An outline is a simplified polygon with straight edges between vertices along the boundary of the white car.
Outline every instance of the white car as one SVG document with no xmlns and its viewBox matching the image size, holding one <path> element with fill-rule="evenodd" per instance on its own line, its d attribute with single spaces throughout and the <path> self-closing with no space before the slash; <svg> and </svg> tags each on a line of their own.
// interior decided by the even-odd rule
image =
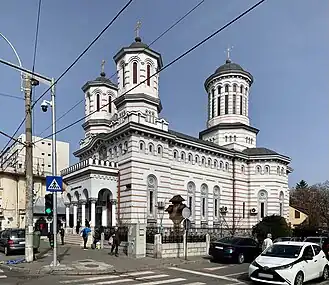
<svg viewBox="0 0 329 285">
<path fill-rule="evenodd" d="M 300 285 L 307 281 L 320 278 L 327 280 L 329 276 L 329 262 L 326 257 L 320 246 L 314 243 L 306 242 L 297 242 L 288 241 L 284 242 L 279 242 L 274 244 L 267 249 L 252 262 L 249 267 L 249 276 L 252 281 L 271 284 Z"/>
</svg>

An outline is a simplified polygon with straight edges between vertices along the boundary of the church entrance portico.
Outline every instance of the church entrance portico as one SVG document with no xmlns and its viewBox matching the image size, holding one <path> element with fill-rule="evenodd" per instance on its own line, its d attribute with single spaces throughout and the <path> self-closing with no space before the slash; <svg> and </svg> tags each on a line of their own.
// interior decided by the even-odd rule
<svg viewBox="0 0 329 285">
<path fill-rule="evenodd" d="M 101 226 L 106 227 L 116 226 L 116 199 L 113 198 L 113 196 L 112 192 L 108 189 L 102 189 L 99 191 L 98 198 L 96 204 L 96 222 L 95 226 L 97 227 Z"/>
</svg>

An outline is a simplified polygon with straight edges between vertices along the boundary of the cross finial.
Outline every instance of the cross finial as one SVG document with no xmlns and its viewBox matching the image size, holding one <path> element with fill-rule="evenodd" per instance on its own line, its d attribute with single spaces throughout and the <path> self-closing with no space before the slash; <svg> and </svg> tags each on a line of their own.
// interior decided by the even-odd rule
<svg viewBox="0 0 329 285">
<path fill-rule="evenodd" d="M 233 48 L 233 46 L 229 47 L 226 49 L 227 56 L 227 60 L 230 61 L 230 54 Z"/>
<path fill-rule="evenodd" d="M 137 21 L 137 23 L 135 29 L 136 34 L 136 38 L 140 37 L 139 33 L 140 31 L 141 25 L 142 25 L 141 21 Z"/>
<path fill-rule="evenodd" d="M 101 74 L 105 74 L 104 67 L 105 69 L 105 60 L 102 60 L 101 65 Z"/>
</svg>

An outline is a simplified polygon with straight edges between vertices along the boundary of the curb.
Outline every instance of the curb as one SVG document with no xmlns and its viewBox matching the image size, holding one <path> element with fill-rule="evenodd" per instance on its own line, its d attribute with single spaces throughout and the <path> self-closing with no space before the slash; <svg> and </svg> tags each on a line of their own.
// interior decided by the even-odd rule
<svg viewBox="0 0 329 285">
<path fill-rule="evenodd" d="M 4 264 L 0 264 L 0 268 L 2 268 L 13 272 L 17 272 L 26 274 L 30 276 L 34 276 L 47 275 L 55 275 L 74 276 L 81 275 L 79 276 L 88 275 L 106 275 L 108 274 L 119 275 L 137 271 L 154 269 L 158 269 L 166 267 L 177 267 L 181 264 L 192 264 L 206 262 L 206 260 L 183 260 L 179 263 L 165 263 L 157 265 L 151 266 L 146 265 L 146 266 L 136 268 L 132 268 L 125 270 L 116 270 L 115 268 L 107 270 L 93 270 L 89 271 L 83 270 L 69 270 L 71 269 L 66 270 L 42 269 L 34 270 L 27 268 L 6 265 Z"/>
</svg>

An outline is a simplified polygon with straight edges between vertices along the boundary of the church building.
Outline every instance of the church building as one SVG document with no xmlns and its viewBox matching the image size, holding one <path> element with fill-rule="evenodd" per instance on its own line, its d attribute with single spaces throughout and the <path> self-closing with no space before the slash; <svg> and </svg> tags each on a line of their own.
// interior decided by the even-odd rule
<svg viewBox="0 0 329 285">
<path fill-rule="evenodd" d="M 162 108 L 159 83 L 161 73 L 157 73 L 163 66 L 161 54 L 151 49 L 137 36 L 131 45 L 121 48 L 114 57 L 118 77 L 117 84 L 107 78 L 103 67 L 100 76 L 84 84 L 82 88 L 85 98 L 85 120 L 82 126 L 86 135 L 80 142 L 80 149 L 73 153 L 80 161 L 60 172 L 67 186 L 64 196 L 66 208 L 66 222 L 68 227 L 76 226 L 78 221 L 89 220 L 92 226 L 114 226 L 120 224 L 143 223 L 156 226 L 173 226 L 168 214 L 164 210 L 170 205 L 169 200 L 175 195 L 181 195 L 192 212 L 190 218 L 192 226 L 199 227 L 238 227 L 250 228 L 265 216 L 274 214 L 289 218 L 289 204 L 288 175 L 293 171 L 289 166 L 290 158 L 267 148 L 257 146 L 258 129 L 249 124 L 249 96 L 253 82 L 253 75 L 229 59 L 205 80 L 204 86 L 208 99 L 208 114 L 207 127 L 199 133 L 199 138 L 171 130 L 168 122 L 160 116 Z"/>
</svg>

